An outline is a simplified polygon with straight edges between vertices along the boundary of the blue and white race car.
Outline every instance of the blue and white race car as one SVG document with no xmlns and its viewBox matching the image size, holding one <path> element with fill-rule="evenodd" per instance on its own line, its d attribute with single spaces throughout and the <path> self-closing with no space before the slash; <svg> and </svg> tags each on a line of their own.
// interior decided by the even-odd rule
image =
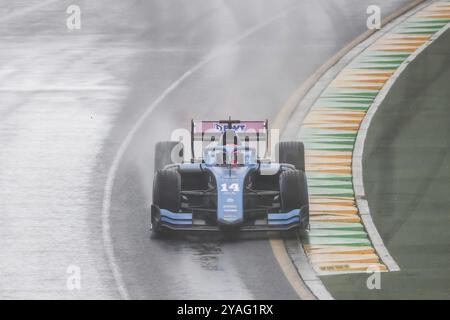
<svg viewBox="0 0 450 320">
<path fill-rule="evenodd" d="M 280 231 L 309 228 L 309 204 L 307 182 L 305 174 L 304 145 L 300 141 L 281 142 L 276 145 L 277 161 L 273 162 L 266 158 L 268 147 L 268 121 L 239 121 L 230 119 L 218 121 L 192 121 L 190 145 L 172 141 L 160 142 L 155 147 L 155 174 L 153 188 L 153 203 L 151 207 L 151 229 L 155 235 L 163 232 L 181 230 L 215 231 L 228 230 L 251 231 Z M 191 157 L 188 161 L 182 160 L 188 148 Z"/>
</svg>

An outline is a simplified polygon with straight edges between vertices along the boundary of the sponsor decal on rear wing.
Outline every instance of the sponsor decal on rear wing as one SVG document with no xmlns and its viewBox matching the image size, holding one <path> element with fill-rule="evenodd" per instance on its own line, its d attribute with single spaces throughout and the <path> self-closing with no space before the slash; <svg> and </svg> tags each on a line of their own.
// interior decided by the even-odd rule
<svg viewBox="0 0 450 320">
<path fill-rule="evenodd" d="M 191 141 L 192 159 L 201 158 L 204 148 L 211 145 L 223 144 L 224 135 L 228 130 L 232 130 L 239 138 L 241 142 L 257 150 L 258 158 L 264 158 L 268 147 L 268 121 L 248 121 L 234 120 L 228 119 L 230 120 L 206 121 L 198 121 L 192 120 L 191 127 Z"/>
<path fill-rule="evenodd" d="M 228 120 L 222 120 L 218 121 L 192 121 L 194 133 L 225 133 L 225 131 L 231 129 L 237 133 L 254 132 L 267 132 L 267 120 L 263 121 L 250 121 Z"/>
</svg>

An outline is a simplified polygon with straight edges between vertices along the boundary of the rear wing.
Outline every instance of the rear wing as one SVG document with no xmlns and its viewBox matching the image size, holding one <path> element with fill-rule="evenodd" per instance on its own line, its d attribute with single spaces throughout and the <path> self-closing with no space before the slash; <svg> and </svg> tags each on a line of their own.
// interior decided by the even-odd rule
<svg viewBox="0 0 450 320">
<path fill-rule="evenodd" d="M 198 160 L 202 160 L 203 151 L 205 147 L 212 145 L 221 145 L 225 144 L 225 132 L 232 129 L 239 138 L 242 144 L 256 149 L 258 159 L 262 159 L 266 157 L 268 146 L 268 120 L 260 121 L 248 121 L 234 120 L 228 119 L 230 120 L 206 121 L 191 121 L 191 143 L 192 161 Z"/>
</svg>

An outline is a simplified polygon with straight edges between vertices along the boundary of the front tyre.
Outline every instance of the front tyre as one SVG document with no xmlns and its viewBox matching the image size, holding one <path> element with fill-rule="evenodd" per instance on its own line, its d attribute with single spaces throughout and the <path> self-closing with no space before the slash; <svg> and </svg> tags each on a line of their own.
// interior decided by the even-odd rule
<svg viewBox="0 0 450 320">
<path fill-rule="evenodd" d="M 151 218 L 150 216 L 152 236 L 160 237 L 164 232 L 164 228 L 161 224 L 160 217 L 160 210 L 165 209 L 175 213 L 180 211 L 181 204 L 181 178 L 179 172 L 172 170 L 158 170 L 155 175 L 153 187 L 153 204 L 151 211 Z"/>
<path fill-rule="evenodd" d="M 153 187 L 153 204 L 157 206 L 161 209 L 165 209 L 174 212 L 178 212 L 181 206 L 181 179 L 180 175 L 177 171 L 173 170 L 158 170 L 155 175 Z"/>
<path fill-rule="evenodd" d="M 159 238 L 164 235 L 164 230 L 161 225 L 160 223 L 159 210 L 154 206 L 152 206 L 150 214 L 150 220 L 149 229 L 151 233 L 151 237 L 154 238 Z"/>
<path fill-rule="evenodd" d="M 301 209 L 300 229 L 304 230 L 309 228 L 309 199 L 306 175 L 303 171 L 295 170 L 290 170 L 281 173 L 280 178 L 280 190 L 281 210 L 284 212 L 289 212 L 296 209 Z"/>
</svg>

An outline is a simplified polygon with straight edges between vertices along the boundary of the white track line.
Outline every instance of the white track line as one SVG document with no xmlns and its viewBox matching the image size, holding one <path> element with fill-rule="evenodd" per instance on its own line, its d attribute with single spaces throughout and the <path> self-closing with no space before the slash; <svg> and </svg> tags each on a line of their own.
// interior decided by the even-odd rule
<svg viewBox="0 0 450 320">
<path fill-rule="evenodd" d="M 292 262 L 301 278 L 312 294 L 319 300 L 335 300 L 331 294 L 325 286 L 309 262 L 307 255 L 302 245 L 301 239 L 298 233 L 295 239 L 289 239 L 285 240 L 285 247 L 288 254 Z"/>
<path fill-rule="evenodd" d="M 327 63 L 325 68 L 320 69 L 328 70 L 317 76 L 316 82 L 307 92 L 298 103 L 296 110 L 291 114 L 290 119 L 283 134 L 283 138 L 288 139 L 296 139 L 295 133 L 295 129 L 304 119 L 322 93 L 336 77 L 336 76 L 365 50 L 388 32 L 419 10 L 426 6 L 426 0 L 417 0 L 402 8 L 390 16 L 384 19 L 382 29 L 377 32 L 366 32 L 353 41 Z M 334 299 L 320 279 L 315 271 L 309 263 L 306 253 L 301 243 L 297 244 L 289 240 L 286 244 L 286 249 L 298 271 L 300 275 L 313 294 L 320 300 L 329 300 Z M 371 241 L 377 244 L 375 232 L 379 236 L 378 232 L 374 226 L 369 214 L 364 216 L 363 222 L 367 227 Z M 386 257 L 385 252 L 389 256 L 386 248 L 382 249 L 378 244 L 377 253 L 382 257 Z"/>
<path fill-rule="evenodd" d="M 357 204 L 364 224 L 371 240 L 378 254 L 390 271 L 398 271 L 401 269 L 390 254 L 385 246 L 381 237 L 376 228 L 371 216 L 369 206 L 365 197 L 365 193 L 363 179 L 363 166 L 362 162 L 365 142 L 368 130 L 372 121 L 373 117 L 391 89 L 394 84 L 402 73 L 413 60 L 438 38 L 450 28 L 450 23 L 445 27 L 435 34 L 414 53 L 408 59 L 403 62 L 387 82 L 376 98 L 374 102 L 369 109 L 359 129 L 353 153 L 352 165 L 353 175 L 353 182 Z M 425 7 L 436 1 L 427 1 L 426 3 L 415 10 L 405 18 L 401 18 L 405 20 Z"/>
<path fill-rule="evenodd" d="M 104 192 L 102 212 L 102 225 L 103 241 L 108 261 L 110 267 L 121 297 L 124 299 L 131 299 L 125 285 L 125 284 L 115 257 L 110 228 L 110 210 L 112 191 L 119 166 L 126 151 L 136 133 L 156 107 L 173 91 L 183 82 L 187 79 L 194 73 L 216 58 L 232 50 L 236 44 L 279 19 L 295 11 L 300 5 L 297 4 L 280 13 L 249 29 L 237 37 L 212 52 L 187 71 L 167 88 L 160 95 L 148 108 L 137 121 L 130 131 L 121 145 L 115 156 L 108 173 L 105 185 Z"/>
</svg>

